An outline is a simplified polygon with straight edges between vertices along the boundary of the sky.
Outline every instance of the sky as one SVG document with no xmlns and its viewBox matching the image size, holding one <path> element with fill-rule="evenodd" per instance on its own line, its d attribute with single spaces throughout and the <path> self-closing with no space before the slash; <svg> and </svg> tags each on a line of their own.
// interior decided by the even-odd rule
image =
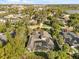
<svg viewBox="0 0 79 59">
<path fill-rule="evenodd" d="M 79 4 L 79 0 L 0 0 L 0 4 Z"/>
</svg>

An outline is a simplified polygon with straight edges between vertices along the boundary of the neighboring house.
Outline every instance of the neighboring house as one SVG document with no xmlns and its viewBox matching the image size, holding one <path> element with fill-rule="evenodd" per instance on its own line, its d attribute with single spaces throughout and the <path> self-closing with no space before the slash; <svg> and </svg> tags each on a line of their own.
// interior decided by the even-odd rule
<svg viewBox="0 0 79 59">
<path fill-rule="evenodd" d="M 15 18 L 13 14 L 9 14 L 11 15 L 4 16 L 4 18 Z"/>
<path fill-rule="evenodd" d="M 62 14 L 60 18 L 65 20 L 66 21 L 70 19 L 69 17 L 71 16 L 68 14 Z"/>
<path fill-rule="evenodd" d="M 62 17 L 63 19 L 68 20 L 69 20 L 70 15 L 68 14 L 63 14 Z"/>
<path fill-rule="evenodd" d="M 20 14 L 11 14 L 3 17 L 6 18 L 17 18 L 21 17 L 22 19 L 22 15 Z"/>
<path fill-rule="evenodd" d="M 68 27 L 69 26 L 65 26 L 60 28 L 64 31 L 66 30 L 67 31 L 73 31 L 74 28 L 72 26 Z"/>
<path fill-rule="evenodd" d="M 29 20 L 29 24 L 32 25 L 36 25 L 37 23 L 37 21 L 33 19 L 31 20 Z"/>
<path fill-rule="evenodd" d="M 20 18 L 24 17 L 19 14 L 11 14 L 3 17 L 5 18 L 3 19 L 8 19 L 8 21 L 12 22 L 10 23 L 15 23 L 20 21 L 21 19 Z"/>
<path fill-rule="evenodd" d="M 0 14 L 5 14 L 7 12 L 5 11 L 0 11 Z"/>
<path fill-rule="evenodd" d="M 62 22 L 65 26 L 67 22 L 63 19 L 61 18 L 57 18 L 57 20 L 61 22 Z"/>
<path fill-rule="evenodd" d="M 50 16 L 55 16 L 56 14 L 56 12 L 51 12 L 47 15 Z"/>
<path fill-rule="evenodd" d="M 7 41 L 6 35 L 4 33 L 0 33 L 0 41 L 2 42 L 2 46 L 6 45 Z"/>
<path fill-rule="evenodd" d="M 38 7 L 38 11 L 42 11 L 44 9 L 40 7 L 39 9 Z"/>
<path fill-rule="evenodd" d="M 65 40 L 65 43 L 68 43 L 70 46 L 79 47 L 79 38 L 75 33 L 71 32 L 63 32 L 63 36 Z"/>
<path fill-rule="evenodd" d="M 0 19 L 1 24 L 2 23 L 6 23 L 6 20 L 2 19 Z"/>
<path fill-rule="evenodd" d="M 13 30 L 13 32 L 12 30 L 10 34 L 12 38 L 15 38 L 16 34 L 16 30 Z"/>
<path fill-rule="evenodd" d="M 48 16 L 54 16 L 54 14 L 53 13 L 49 13 Z"/>
<path fill-rule="evenodd" d="M 70 18 L 70 15 L 68 14 L 63 14 L 58 18 L 56 19 L 59 21 L 60 21 L 65 25 L 66 25 L 68 20 L 70 20 L 69 16 Z"/>
<path fill-rule="evenodd" d="M 27 46 L 28 50 L 31 51 L 35 51 L 40 52 L 44 51 L 45 52 L 49 51 L 54 48 L 54 43 L 53 43 L 51 35 L 47 32 L 42 30 L 35 30 L 29 34 L 29 40 Z"/>
<path fill-rule="evenodd" d="M 20 21 L 20 19 L 16 18 L 14 19 L 9 19 L 9 20 L 11 23 L 15 23 Z"/>
</svg>

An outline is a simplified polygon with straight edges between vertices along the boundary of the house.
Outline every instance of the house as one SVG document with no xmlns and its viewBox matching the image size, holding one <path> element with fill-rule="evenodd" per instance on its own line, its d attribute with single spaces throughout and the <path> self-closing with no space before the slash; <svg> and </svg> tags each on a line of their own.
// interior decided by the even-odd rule
<svg viewBox="0 0 79 59">
<path fill-rule="evenodd" d="M 12 38 L 15 38 L 16 34 L 16 30 L 15 29 L 12 31 L 11 32 L 10 34 Z"/>
<path fill-rule="evenodd" d="M 0 14 L 5 14 L 7 12 L 5 11 L 0 11 Z"/>
<path fill-rule="evenodd" d="M 40 52 L 44 51 L 45 52 L 52 50 L 54 47 L 54 43 L 53 43 L 51 35 L 47 32 L 43 30 L 33 30 L 29 35 L 29 40 L 27 46 L 27 47 L 29 51 Z"/>
<path fill-rule="evenodd" d="M 55 16 L 56 14 L 56 12 L 54 11 L 52 12 L 51 12 L 47 15 L 50 16 Z"/>
<path fill-rule="evenodd" d="M 70 20 L 70 15 L 68 14 L 63 14 L 58 18 L 56 19 L 59 21 L 60 21 L 65 25 L 66 25 L 68 20 Z"/>
<path fill-rule="evenodd" d="M 31 19 L 30 21 L 29 19 L 29 24 L 32 25 L 36 25 L 37 23 L 37 21 L 33 19 Z"/>
<path fill-rule="evenodd" d="M 1 24 L 2 23 L 6 23 L 6 20 L 1 18 L 0 19 Z"/>
<path fill-rule="evenodd" d="M 10 14 L 6 16 L 3 17 L 6 18 L 20 18 L 18 17 L 22 18 L 24 17 L 20 14 Z"/>
<path fill-rule="evenodd" d="M 15 18 L 13 14 L 9 14 L 11 15 L 4 16 L 4 18 Z"/>
<path fill-rule="evenodd" d="M 62 14 L 61 17 L 63 19 L 66 21 L 70 19 L 69 17 L 71 16 L 68 14 Z"/>
<path fill-rule="evenodd" d="M 78 37 L 75 33 L 71 32 L 63 32 L 63 36 L 65 40 L 65 43 L 68 43 L 70 46 L 79 47 L 79 35 Z"/>
<path fill-rule="evenodd" d="M 44 9 L 40 7 L 39 9 L 38 7 L 38 11 L 42 11 Z"/>
<path fill-rule="evenodd" d="M 11 14 L 3 17 L 5 18 L 3 19 L 8 19 L 8 21 L 12 22 L 10 23 L 15 23 L 20 21 L 22 17 L 23 18 L 24 17 L 19 14 Z"/>
<path fill-rule="evenodd" d="M 53 13 L 49 13 L 48 16 L 54 16 L 54 14 Z"/>
<path fill-rule="evenodd" d="M 69 26 L 65 26 L 60 28 L 64 31 L 66 30 L 67 31 L 73 31 L 74 28 L 72 26 L 68 27 Z"/>
<path fill-rule="evenodd" d="M 6 45 L 7 41 L 6 35 L 4 33 L 0 33 L 0 42 L 2 42 L 2 46 Z"/>
</svg>

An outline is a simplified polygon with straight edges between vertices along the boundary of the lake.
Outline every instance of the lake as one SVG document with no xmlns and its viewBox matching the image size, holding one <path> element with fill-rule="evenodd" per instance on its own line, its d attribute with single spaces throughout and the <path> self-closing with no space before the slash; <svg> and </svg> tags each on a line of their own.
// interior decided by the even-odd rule
<svg viewBox="0 0 79 59">
<path fill-rule="evenodd" d="M 79 10 L 67 10 L 64 12 L 71 14 L 79 14 Z"/>
</svg>

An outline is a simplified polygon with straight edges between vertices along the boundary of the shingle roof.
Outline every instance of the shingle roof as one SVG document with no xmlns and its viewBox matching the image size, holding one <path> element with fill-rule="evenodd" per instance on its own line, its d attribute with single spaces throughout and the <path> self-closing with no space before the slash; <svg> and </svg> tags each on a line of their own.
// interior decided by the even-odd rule
<svg viewBox="0 0 79 59">
<path fill-rule="evenodd" d="M 39 31 L 39 30 L 35 31 L 30 34 L 29 41 L 27 47 L 30 51 L 33 51 L 34 50 L 35 51 L 39 50 L 42 51 L 42 49 L 37 49 L 37 47 L 36 46 L 42 44 L 42 46 L 39 47 L 42 48 L 42 46 L 44 45 L 44 46 L 50 47 L 50 48 L 47 48 L 47 50 L 50 50 L 51 47 L 53 49 L 54 44 L 53 41 L 51 40 L 52 38 L 51 35 L 47 32 L 46 31 Z M 46 45 L 45 44 L 43 44 L 44 41 L 46 43 Z M 35 42 L 38 42 L 37 44 Z M 44 48 L 45 49 L 45 48 Z M 37 50 L 36 50 L 37 49 Z"/>
<path fill-rule="evenodd" d="M 3 47 L 7 42 L 6 34 L 5 36 L 4 33 L 0 33 L 0 42 L 1 40 Z"/>
</svg>

